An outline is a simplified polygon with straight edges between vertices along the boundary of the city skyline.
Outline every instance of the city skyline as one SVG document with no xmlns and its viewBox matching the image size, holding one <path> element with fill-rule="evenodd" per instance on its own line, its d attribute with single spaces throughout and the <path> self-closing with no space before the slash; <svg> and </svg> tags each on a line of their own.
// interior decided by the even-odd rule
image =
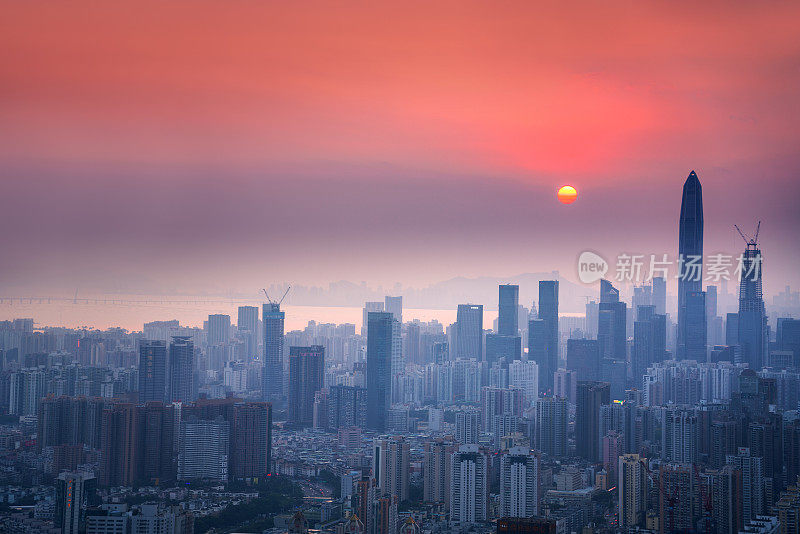
<svg viewBox="0 0 800 534">
<path fill-rule="evenodd" d="M 62 4 L 7 3 L 0 29 L 0 348 L 0 531 L 18 534 L 204 534 L 234 532 L 269 534 L 633 534 L 784 534 L 800 532 L 800 168 L 800 33 L 800 4 L 634 2 L 625 4 L 454 1 L 389 3 L 162 2 L 79 3 Z"/>
</svg>

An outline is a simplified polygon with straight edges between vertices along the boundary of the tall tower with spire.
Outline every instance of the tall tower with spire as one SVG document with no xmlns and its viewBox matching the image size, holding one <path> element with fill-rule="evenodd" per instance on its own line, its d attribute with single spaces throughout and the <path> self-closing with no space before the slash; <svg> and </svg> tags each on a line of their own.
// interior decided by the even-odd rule
<svg viewBox="0 0 800 534">
<path fill-rule="evenodd" d="M 753 239 L 749 239 L 736 227 L 746 244 L 742 259 L 740 278 L 738 324 L 738 337 L 740 352 L 738 361 L 747 363 L 752 370 L 759 371 L 765 364 L 766 345 L 768 344 L 767 321 L 762 289 L 763 266 L 761 252 L 757 242 L 760 228 L 760 221 Z"/>
<path fill-rule="evenodd" d="M 695 171 L 691 171 L 684 184 L 682 198 L 679 225 L 679 256 L 681 263 L 681 270 L 678 282 L 678 326 L 677 355 L 678 359 L 691 359 L 706 361 L 705 294 L 702 290 L 703 218 L 702 189 L 699 179 Z"/>
</svg>

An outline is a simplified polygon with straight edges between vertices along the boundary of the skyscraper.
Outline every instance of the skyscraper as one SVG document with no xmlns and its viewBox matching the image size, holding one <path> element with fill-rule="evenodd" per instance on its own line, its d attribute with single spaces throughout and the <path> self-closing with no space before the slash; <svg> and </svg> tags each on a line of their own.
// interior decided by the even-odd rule
<svg viewBox="0 0 800 534">
<path fill-rule="evenodd" d="M 229 422 L 220 417 L 210 420 L 189 417 L 180 421 L 180 431 L 177 479 L 182 480 L 205 479 L 227 482 L 228 478 L 230 435 L 230 427 Z"/>
<path fill-rule="evenodd" d="M 450 510 L 452 522 L 463 525 L 486 521 L 488 517 L 488 463 L 485 453 L 475 444 L 461 446 L 458 451 L 451 456 Z"/>
<path fill-rule="evenodd" d="M 188 402 L 194 399 L 194 371 L 193 367 L 194 357 L 194 345 L 190 337 L 186 336 L 173 336 L 169 349 L 169 384 L 167 398 L 168 402 Z"/>
<path fill-rule="evenodd" d="M 175 480 L 174 449 L 177 434 L 175 409 L 171 406 L 166 406 L 161 402 L 149 402 L 142 406 L 136 406 L 136 438 L 138 442 L 136 446 L 137 464 L 136 479 L 144 483 L 157 484 Z"/>
<path fill-rule="evenodd" d="M 240 337 L 243 338 L 245 345 L 245 352 L 248 359 L 252 360 L 257 356 L 258 340 L 258 306 L 240 306 L 238 310 L 237 329 Z"/>
<path fill-rule="evenodd" d="M 229 474 L 232 480 L 253 479 L 263 477 L 271 472 L 271 440 L 272 408 L 270 403 L 237 403 L 233 410 L 233 424 L 231 425 Z"/>
<path fill-rule="evenodd" d="M 221 314 L 213 314 L 208 316 L 208 345 L 211 346 L 228 343 L 230 340 L 230 335 L 231 319 L 229 315 Z"/>
<path fill-rule="evenodd" d="M 762 290 L 763 263 L 761 253 L 754 238 L 747 243 L 743 256 L 740 277 L 739 307 L 738 318 L 738 340 L 741 362 L 748 364 L 751 369 L 758 371 L 765 365 L 766 325 L 766 316 Z"/>
<path fill-rule="evenodd" d="M 159 340 L 141 340 L 139 354 L 139 402 L 158 401 L 163 401 L 166 395 L 167 359 L 166 342 Z"/>
<path fill-rule="evenodd" d="M 539 515 L 539 466 L 540 460 L 538 455 L 533 453 L 528 447 L 512 447 L 501 459 L 500 493 L 501 497 L 501 513 L 503 517 L 529 517 Z"/>
<path fill-rule="evenodd" d="M 576 372 L 578 381 L 592 380 L 599 377 L 600 369 L 600 360 L 601 356 L 598 341 L 593 339 L 569 339 L 567 342 L 567 368 Z"/>
<path fill-rule="evenodd" d="M 608 382 L 586 381 L 579 381 L 577 387 L 577 398 L 575 424 L 576 450 L 578 455 L 592 462 L 598 462 L 600 455 L 600 436 L 599 432 L 600 406 L 610 404 L 610 386 Z"/>
<path fill-rule="evenodd" d="M 262 313 L 264 338 L 263 357 L 263 395 L 265 400 L 273 399 L 280 400 L 283 394 L 284 369 L 283 362 L 284 325 L 285 313 L 281 311 L 278 303 L 269 302 L 264 304 Z"/>
<path fill-rule="evenodd" d="M 456 358 L 467 359 L 473 359 L 479 361 L 483 361 L 482 337 L 483 329 L 483 305 L 459 304 L 457 310 L 456 333 L 457 343 Z"/>
<path fill-rule="evenodd" d="M 653 277 L 652 282 L 652 305 L 655 306 L 655 313 L 661 315 L 666 315 L 666 280 L 662 277 Z"/>
<path fill-rule="evenodd" d="M 394 318 L 390 312 L 369 312 L 367 322 L 367 374 L 366 378 L 367 394 L 367 427 L 374 430 L 383 431 L 386 427 L 386 421 L 391 401 L 392 339 Z"/>
<path fill-rule="evenodd" d="M 366 301 L 362 311 L 363 316 L 362 320 L 362 324 L 361 335 L 366 337 L 367 333 L 368 325 L 368 312 L 384 312 L 384 302 L 376 301 Z"/>
<path fill-rule="evenodd" d="M 696 173 L 692 171 L 687 178 L 684 184 L 681 205 L 679 225 L 679 258 L 682 263 L 678 281 L 678 330 L 677 353 L 678 359 L 686 359 L 689 353 L 697 354 L 701 347 L 705 351 L 705 335 L 701 340 L 696 336 L 688 336 L 687 328 L 690 323 L 687 314 L 688 297 L 690 293 L 698 293 L 702 291 L 703 218 L 702 188 Z"/>
<path fill-rule="evenodd" d="M 91 499 L 95 490 L 96 480 L 93 474 L 86 472 L 62 472 L 56 480 L 56 497 L 54 518 L 54 525 L 59 528 L 63 534 L 77 534 L 82 531 L 87 501 Z"/>
<path fill-rule="evenodd" d="M 618 495 L 619 525 L 624 528 L 640 526 L 644 526 L 645 513 L 647 509 L 647 484 L 645 459 L 636 454 L 627 454 L 618 457 Z"/>
<path fill-rule="evenodd" d="M 376 439 L 373 444 L 373 474 L 379 496 L 397 497 L 398 501 L 404 501 L 408 499 L 409 495 L 410 461 L 410 447 L 408 442 L 402 439 Z"/>
<path fill-rule="evenodd" d="M 550 396 L 541 398 L 536 401 L 536 409 L 535 444 L 537 449 L 548 455 L 558 458 L 567 456 L 567 430 L 569 418 L 567 399 Z"/>
<path fill-rule="evenodd" d="M 601 359 L 608 359 L 626 362 L 626 349 L 627 303 L 619 301 L 619 292 L 608 280 L 601 280 L 601 301 L 599 305 L 598 330 L 598 341 Z"/>
<path fill-rule="evenodd" d="M 665 357 L 666 347 L 666 315 L 655 314 L 655 306 L 640 306 L 638 312 L 638 319 L 634 324 L 634 345 L 631 357 L 632 379 L 637 388 L 641 387 L 642 377 L 646 371 L 653 363 L 663 361 Z"/>
<path fill-rule="evenodd" d="M 402 296 L 385 296 L 385 302 L 384 311 L 388 312 L 392 314 L 395 320 L 402 324 L 403 320 L 402 305 Z"/>
<path fill-rule="evenodd" d="M 539 282 L 539 307 L 538 318 L 545 322 L 544 328 L 545 332 L 544 355 L 542 361 L 537 361 L 539 368 L 539 377 L 540 386 L 539 391 L 543 393 L 552 392 L 554 373 L 558 369 L 559 351 L 559 321 L 558 317 L 559 303 L 559 281 L 544 280 Z"/>
<path fill-rule="evenodd" d="M 693 469 L 690 464 L 668 463 L 661 465 L 659 469 L 660 484 L 659 489 L 659 533 L 668 534 L 679 532 L 690 532 L 693 528 L 694 515 L 693 511 L 696 507 L 696 490 L 694 482 Z"/>
<path fill-rule="evenodd" d="M 685 342 L 684 346 L 683 359 L 705 362 L 707 361 L 707 336 L 708 328 L 706 304 L 706 293 L 702 291 L 690 291 L 685 294 L 685 304 L 683 309 Z"/>
<path fill-rule="evenodd" d="M 742 508 L 743 520 L 745 524 L 751 520 L 764 513 L 764 500 L 765 482 L 763 474 L 763 458 L 752 456 L 749 448 L 744 447 L 740 447 L 737 455 L 729 455 L 726 463 L 741 471 L 742 483 Z"/>
<path fill-rule="evenodd" d="M 456 441 L 460 444 L 477 444 L 480 432 L 480 411 L 472 409 L 456 411 L 455 422 L 455 435 Z"/>
<path fill-rule="evenodd" d="M 137 474 L 137 432 L 136 409 L 134 405 L 126 403 L 117 403 L 104 410 L 102 416 L 101 458 L 100 483 L 105 486 L 130 486 L 135 482 Z"/>
<path fill-rule="evenodd" d="M 504 336 L 518 336 L 518 331 L 519 285 L 503 284 L 499 286 L 499 297 L 498 328 L 497 333 Z"/>
<path fill-rule="evenodd" d="M 362 429 L 366 429 L 367 405 L 367 389 L 362 387 L 338 385 L 329 387 L 328 405 L 329 409 L 328 420 L 329 427 L 334 430 L 339 428 L 356 427 Z"/>
<path fill-rule="evenodd" d="M 315 393 L 323 388 L 323 382 L 325 366 L 324 361 L 324 347 L 319 345 L 308 347 L 290 347 L 289 364 L 288 419 L 298 425 L 311 426 L 313 422 L 313 410 Z"/>
<path fill-rule="evenodd" d="M 451 457 L 456 448 L 454 444 L 441 440 L 424 442 L 424 467 L 423 496 L 425 502 L 434 503 L 445 503 L 445 509 L 449 509 L 451 469 Z"/>
</svg>

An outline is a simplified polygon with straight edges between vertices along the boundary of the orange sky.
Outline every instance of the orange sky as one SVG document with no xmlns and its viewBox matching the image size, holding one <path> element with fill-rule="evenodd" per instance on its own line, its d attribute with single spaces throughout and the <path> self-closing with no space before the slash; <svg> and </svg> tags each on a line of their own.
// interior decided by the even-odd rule
<svg viewBox="0 0 800 534">
<path fill-rule="evenodd" d="M 681 181 L 697 168 L 707 196 L 706 243 L 715 250 L 740 248 L 730 225 L 764 219 L 764 237 L 776 289 L 788 278 L 796 282 L 798 211 L 800 48 L 798 3 L 690 2 L 301 2 L 4 2 L 0 30 L 0 167 L 5 175 L 0 193 L 0 221 L 20 229 L 4 237 L 6 284 L 27 284 L 32 271 L 56 285 L 74 286 L 74 279 L 147 272 L 156 282 L 170 285 L 191 266 L 193 284 L 230 276 L 247 286 L 257 276 L 309 282 L 341 278 L 419 283 L 449 276 L 568 270 L 580 249 L 675 252 Z M 555 204 L 555 189 L 568 182 L 579 188 L 579 201 L 567 208 Z M 553 256 L 545 260 L 529 250 L 547 250 Z"/>
</svg>

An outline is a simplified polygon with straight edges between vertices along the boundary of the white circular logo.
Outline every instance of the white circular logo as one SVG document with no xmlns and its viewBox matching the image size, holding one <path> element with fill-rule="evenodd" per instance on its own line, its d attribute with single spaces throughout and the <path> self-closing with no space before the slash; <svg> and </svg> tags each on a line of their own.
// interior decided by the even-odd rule
<svg viewBox="0 0 800 534">
<path fill-rule="evenodd" d="M 578 276 L 581 282 L 586 284 L 590 284 L 602 279 L 608 270 L 608 263 L 599 255 L 591 251 L 584 251 L 579 255 L 578 262 Z"/>
</svg>

